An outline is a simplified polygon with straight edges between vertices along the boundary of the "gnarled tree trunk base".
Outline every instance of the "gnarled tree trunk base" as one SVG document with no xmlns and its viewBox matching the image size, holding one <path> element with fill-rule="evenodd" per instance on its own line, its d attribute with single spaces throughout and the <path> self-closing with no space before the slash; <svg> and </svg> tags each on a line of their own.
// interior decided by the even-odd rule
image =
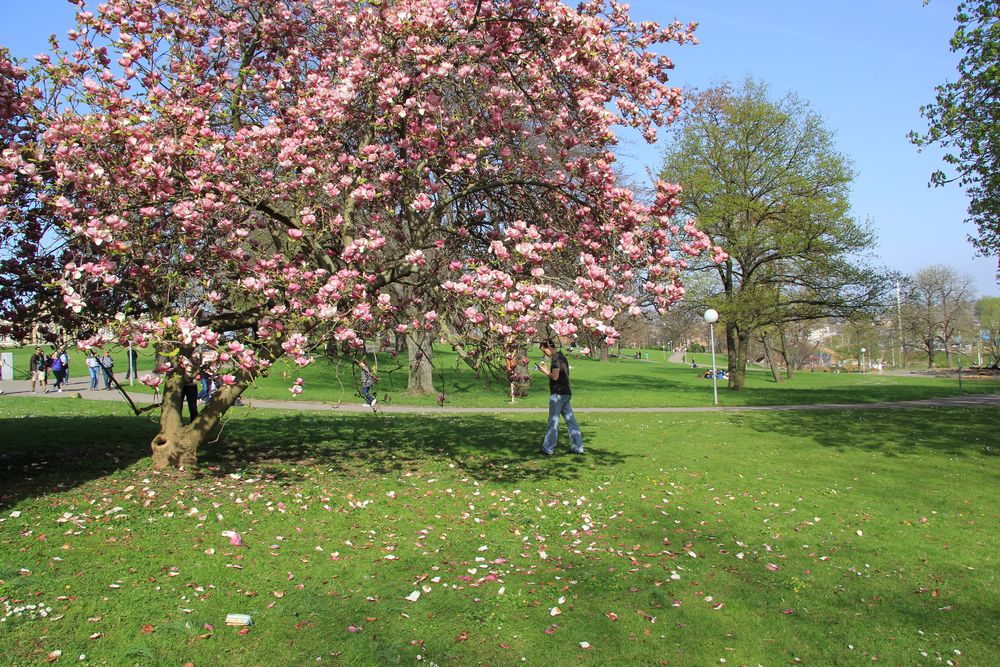
<svg viewBox="0 0 1000 667">
<path fill-rule="evenodd" d="M 245 389 L 245 385 L 228 385 L 220 388 L 197 416 L 187 425 L 183 424 L 184 394 L 185 377 L 170 374 L 164 383 L 160 420 L 160 430 L 151 443 L 153 466 L 158 469 L 174 469 L 190 472 L 197 466 L 199 448 L 218 435 L 222 417 Z"/>
<path fill-rule="evenodd" d="M 162 431 L 154 438 L 151 444 L 153 466 L 158 469 L 172 468 L 184 471 L 192 471 L 197 464 L 197 454 L 201 436 L 189 428 L 182 428 L 166 432 Z"/>
</svg>

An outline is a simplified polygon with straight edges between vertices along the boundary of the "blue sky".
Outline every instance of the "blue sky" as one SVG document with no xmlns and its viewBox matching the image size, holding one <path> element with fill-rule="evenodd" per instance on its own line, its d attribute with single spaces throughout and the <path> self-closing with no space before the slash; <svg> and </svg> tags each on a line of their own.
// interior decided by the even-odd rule
<svg viewBox="0 0 1000 667">
<path fill-rule="evenodd" d="M 958 187 L 927 188 L 928 175 L 943 164 L 937 149 L 918 153 L 906 138 L 907 132 L 926 128 L 918 108 L 932 100 L 934 86 L 954 77 L 956 58 L 948 49 L 956 0 L 932 0 L 926 7 L 921 0 L 844 0 L 840 2 L 704 0 L 684 3 L 661 0 L 635 0 L 630 3 L 635 20 L 698 22 L 699 45 L 665 49 L 677 65 L 671 81 L 682 87 L 707 87 L 723 81 L 739 82 L 748 74 L 769 84 L 775 98 L 792 91 L 809 102 L 836 134 L 837 148 L 851 159 L 858 175 L 851 193 L 854 216 L 871 220 L 878 236 L 877 262 L 907 274 L 934 264 L 945 264 L 972 276 L 980 295 L 1000 295 L 996 279 L 997 259 L 977 257 L 965 237 L 976 229 L 964 221 L 968 200 Z M 0 0 L 0 43 L 24 58 L 46 50 L 48 34 L 63 35 L 72 23 L 72 8 L 63 0 Z M 618 153 L 628 173 L 644 181 L 647 168 L 659 171 L 660 148 L 626 136 Z"/>
</svg>

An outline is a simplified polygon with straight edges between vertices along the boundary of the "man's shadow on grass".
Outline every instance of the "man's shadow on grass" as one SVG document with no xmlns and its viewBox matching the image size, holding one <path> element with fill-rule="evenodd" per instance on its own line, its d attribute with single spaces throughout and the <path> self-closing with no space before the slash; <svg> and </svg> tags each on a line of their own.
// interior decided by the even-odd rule
<svg viewBox="0 0 1000 667">
<path fill-rule="evenodd" d="M 543 457 L 539 446 L 544 435 L 545 419 L 523 420 L 484 415 L 439 416 L 309 413 L 266 416 L 236 410 L 225 424 L 218 440 L 200 449 L 197 476 L 220 476 L 235 473 L 267 477 L 279 483 L 294 483 L 308 476 L 307 466 L 318 466 L 345 477 L 398 474 L 417 469 L 432 459 L 456 467 L 475 479 L 500 483 L 552 479 L 574 479 L 581 470 L 594 466 L 607 467 L 619 464 L 626 456 L 613 451 L 591 448 L 583 455 L 570 455 L 566 430 L 562 428 L 557 457 Z M 0 508 L 11 507 L 24 498 L 64 492 L 142 462 L 149 466 L 150 444 L 159 427 L 150 417 L 116 416 L 36 416 L 0 420 Z"/>
</svg>

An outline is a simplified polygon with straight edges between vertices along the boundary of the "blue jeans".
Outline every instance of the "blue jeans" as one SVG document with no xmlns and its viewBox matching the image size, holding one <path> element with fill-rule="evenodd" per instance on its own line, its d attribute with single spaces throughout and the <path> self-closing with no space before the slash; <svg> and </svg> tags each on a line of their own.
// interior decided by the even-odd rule
<svg viewBox="0 0 1000 667">
<path fill-rule="evenodd" d="M 371 387 L 362 385 L 361 388 L 361 392 L 366 404 L 370 406 L 375 399 L 371 392 Z"/>
<path fill-rule="evenodd" d="M 548 454 L 553 453 L 557 444 L 559 419 L 560 415 L 565 419 L 571 443 L 571 450 L 576 453 L 582 453 L 584 448 L 582 434 L 575 418 L 570 402 L 571 397 L 567 395 L 551 394 L 549 400 L 549 411 L 546 435 L 542 447 L 543 451 Z"/>
<path fill-rule="evenodd" d="M 200 400 L 207 401 L 211 398 L 212 393 L 211 390 L 211 379 L 203 376 L 200 381 L 201 383 L 201 390 L 196 397 Z"/>
<path fill-rule="evenodd" d="M 99 367 L 89 367 L 90 385 L 90 389 L 98 389 Z"/>
</svg>

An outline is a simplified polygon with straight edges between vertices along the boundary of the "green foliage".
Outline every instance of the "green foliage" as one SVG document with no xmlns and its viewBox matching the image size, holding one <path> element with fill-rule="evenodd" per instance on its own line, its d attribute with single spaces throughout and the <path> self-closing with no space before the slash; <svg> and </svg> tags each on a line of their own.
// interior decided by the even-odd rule
<svg viewBox="0 0 1000 667">
<path fill-rule="evenodd" d="M 1000 154 L 1000 99 L 1000 3 L 996 0 L 970 0 L 959 2 L 955 17 L 957 26 L 950 43 L 951 50 L 961 55 L 956 79 L 937 86 L 934 102 L 920 108 L 928 123 L 928 129 L 924 134 L 910 132 L 910 141 L 921 147 L 938 143 L 946 152 L 943 160 L 955 171 L 951 175 L 940 170 L 931 175 L 931 182 L 938 186 L 957 180 L 970 197 L 969 220 L 978 226 L 978 236 L 969 236 L 980 252 L 987 255 L 1000 255 L 1000 165 L 997 161 Z"/>
<path fill-rule="evenodd" d="M 766 85 L 749 79 L 738 89 L 725 85 L 695 94 L 691 110 L 683 117 L 665 154 L 662 178 L 682 184 L 681 209 L 729 254 L 729 260 L 719 265 L 703 264 L 695 269 L 717 274 L 716 290 L 701 297 L 720 312 L 736 367 L 730 368 L 740 383 L 749 335 L 764 327 L 831 316 L 848 317 L 878 305 L 887 286 L 882 276 L 855 259 L 872 247 L 872 232 L 850 217 L 848 195 L 853 174 L 846 158 L 835 150 L 831 134 L 807 104 L 791 94 L 778 101 L 770 99 Z"/>
<path fill-rule="evenodd" d="M 615 664 L 823 664 L 913 664 L 924 652 L 932 663 L 989 664 L 1000 651 L 994 559 L 1000 545 L 995 505 L 994 410 L 983 409 L 685 414 L 579 415 L 588 447 L 585 456 L 537 457 L 540 417 L 315 415 L 271 412 L 236 413 L 223 434 L 227 445 L 206 448 L 204 474 L 191 479 L 151 471 L 144 443 L 156 429 L 110 403 L 0 400 L 0 508 L 0 571 L 5 602 L 50 607 L 45 618 L 11 615 L 0 628 L 0 651 L 10 664 L 42 664 L 54 649 L 73 663 L 83 653 L 87 664 L 350 665 L 395 664 Z M 245 634 L 223 623 L 227 613 L 250 613 L 255 624 Z M 227 530 L 240 532 L 244 546 L 230 546 Z"/>
</svg>

